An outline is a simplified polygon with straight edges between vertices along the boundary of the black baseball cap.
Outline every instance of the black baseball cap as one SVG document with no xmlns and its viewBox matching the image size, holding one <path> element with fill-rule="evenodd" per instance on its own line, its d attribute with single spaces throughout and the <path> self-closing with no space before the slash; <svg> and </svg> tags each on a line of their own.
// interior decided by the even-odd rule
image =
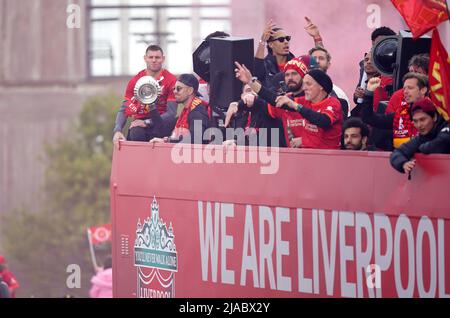
<svg viewBox="0 0 450 318">
<path fill-rule="evenodd" d="M 202 95 L 198 92 L 199 86 L 199 82 L 197 78 L 194 75 L 190 74 L 182 74 L 178 77 L 178 81 L 184 84 L 189 87 L 192 87 L 196 96 L 202 97 Z"/>
</svg>

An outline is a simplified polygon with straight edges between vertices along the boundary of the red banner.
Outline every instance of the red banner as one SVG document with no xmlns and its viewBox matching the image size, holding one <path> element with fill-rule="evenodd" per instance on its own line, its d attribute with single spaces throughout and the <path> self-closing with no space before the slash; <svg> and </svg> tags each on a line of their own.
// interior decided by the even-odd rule
<svg viewBox="0 0 450 318">
<path fill-rule="evenodd" d="M 111 224 L 106 224 L 104 225 L 94 226 L 89 228 L 88 230 L 90 234 L 89 236 L 91 241 L 91 244 L 96 245 L 104 243 L 112 240 Z"/>
<path fill-rule="evenodd" d="M 400 13 L 409 27 L 415 39 L 430 31 L 449 18 L 445 0 L 391 0 L 393 4 Z"/>
<path fill-rule="evenodd" d="M 430 53 L 430 59 L 429 82 L 431 93 L 431 98 L 437 107 L 440 114 L 448 121 L 450 121 L 450 58 L 448 53 L 441 40 L 439 31 L 435 29 L 432 36 L 432 43 Z"/>
<path fill-rule="evenodd" d="M 190 154 L 181 160 L 177 146 L 165 144 L 153 146 L 143 143 L 124 142 L 114 150 L 111 184 L 111 203 L 113 223 L 114 293 L 115 297 L 348 297 L 450 297 L 450 200 L 448 194 L 448 181 L 450 177 L 450 155 L 417 156 L 417 165 L 410 180 L 389 165 L 389 153 L 372 152 L 277 149 L 268 154 L 264 148 L 239 148 L 231 150 L 220 147 L 184 145 Z M 140 169 L 148 162 L 155 163 L 144 170 Z M 213 152 L 216 161 L 207 158 Z M 242 151 L 241 162 L 236 161 Z M 270 166 L 274 169 L 261 170 Z"/>
</svg>

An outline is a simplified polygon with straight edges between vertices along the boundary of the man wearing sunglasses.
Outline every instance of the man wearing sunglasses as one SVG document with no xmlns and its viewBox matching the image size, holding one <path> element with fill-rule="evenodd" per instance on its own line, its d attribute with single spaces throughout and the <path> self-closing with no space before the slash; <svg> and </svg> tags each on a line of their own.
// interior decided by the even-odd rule
<svg viewBox="0 0 450 318">
<path fill-rule="evenodd" d="M 152 123 L 149 119 L 150 116 L 149 109 L 136 104 L 137 102 L 133 101 L 134 89 L 137 81 L 144 76 L 151 76 L 160 83 L 161 93 L 157 102 L 157 109 L 160 114 L 166 113 L 168 101 L 174 101 L 173 88 L 177 78 L 167 70 L 163 68 L 165 57 L 162 48 L 156 45 L 150 45 L 146 50 L 144 57 L 146 68 L 140 72 L 130 80 L 126 88 L 125 99 L 120 109 L 117 114 L 115 124 L 113 141 L 124 140 L 125 138 L 122 132 L 128 117 L 132 117 L 133 119 L 128 136 L 128 140 L 135 141 L 148 141 L 153 135 Z"/>
<path fill-rule="evenodd" d="M 279 27 L 271 20 L 267 24 L 260 39 L 254 61 L 254 74 L 263 85 L 273 91 L 277 91 L 280 87 L 279 82 L 283 80 L 281 76 L 275 76 L 278 74 L 282 73 L 286 64 L 295 57 L 290 51 L 290 46 L 291 36 L 286 33 L 286 31 Z M 316 25 L 313 24 L 309 18 L 305 17 L 306 22 L 307 24 L 305 28 L 306 32 L 313 38 L 316 46 L 323 46 L 322 38 Z M 264 57 L 265 49 L 267 46 L 268 54 Z"/>
<path fill-rule="evenodd" d="M 162 118 L 157 111 L 151 110 L 151 117 L 158 131 L 166 131 L 171 124 L 171 133 L 163 133 L 149 141 L 152 143 L 158 143 L 167 142 L 176 143 L 180 142 L 187 143 L 206 143 L 210 141 L 203 139 L 205 131 L 210 127 L 210 107 L 206 102 L 200 99 L 201 95 L 198 91 L 199 87 L 199 81 L 193 74 L 181 74 L 178 79 L 174 87 L 174 93 L 175 101 L 178 106 L 173 118 L 173 120 Z"/>
</svg>

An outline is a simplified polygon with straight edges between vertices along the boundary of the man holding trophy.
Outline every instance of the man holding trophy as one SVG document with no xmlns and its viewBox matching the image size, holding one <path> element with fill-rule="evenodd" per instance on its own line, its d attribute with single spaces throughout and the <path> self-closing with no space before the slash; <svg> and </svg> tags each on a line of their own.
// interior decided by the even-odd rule
<svg viewBox="0 0 450 318">
<path fill-rule="evenodd" d="M 128 135 L 128 140 L 133 141 L 148 141 L 153 138 L 158 133 L 154 131 L 153 123 L 150 118 L 151 104 L 155 107 L 159 114 L 163 115 L 166 111 L 168 102 L 175 100 L 173 93 L 173 89 L 177 80 L 175 76 L 163 68 L 165 57 L 162 48 L 156 45 L 150 45 L 147 49 L 144 57 L 147 67 L 131 79 L 128 83 L 123 104 L 117 114 L 115 124 L 113 141 L 126 140 L 122 132 L 128 117 L 133 118 Z"/>
</svg>

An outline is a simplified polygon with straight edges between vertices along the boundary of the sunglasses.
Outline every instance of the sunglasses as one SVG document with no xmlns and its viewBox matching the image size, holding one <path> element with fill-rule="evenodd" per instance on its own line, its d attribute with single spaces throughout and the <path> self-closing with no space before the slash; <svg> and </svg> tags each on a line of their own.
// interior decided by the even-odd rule
<svg viewBox="0 0 450 318">
<path fill-rule="evenodd" d="M 177 92 L 177 93 L 181 91 L 181 90 L 185 88 L 186 87 L 179 86 L 175 86 L 173 89 L 173 91 Z"/>
<path fill-rule="evenodd" d="M 287 36 L 285 37 L 281 37 L 274 39 L 268 42 L 273 42 L 278 40 L 281 44 L 282 43 L 286 40 L 288 43 L 291 39 L 291 36 Z"/>
</svg>

